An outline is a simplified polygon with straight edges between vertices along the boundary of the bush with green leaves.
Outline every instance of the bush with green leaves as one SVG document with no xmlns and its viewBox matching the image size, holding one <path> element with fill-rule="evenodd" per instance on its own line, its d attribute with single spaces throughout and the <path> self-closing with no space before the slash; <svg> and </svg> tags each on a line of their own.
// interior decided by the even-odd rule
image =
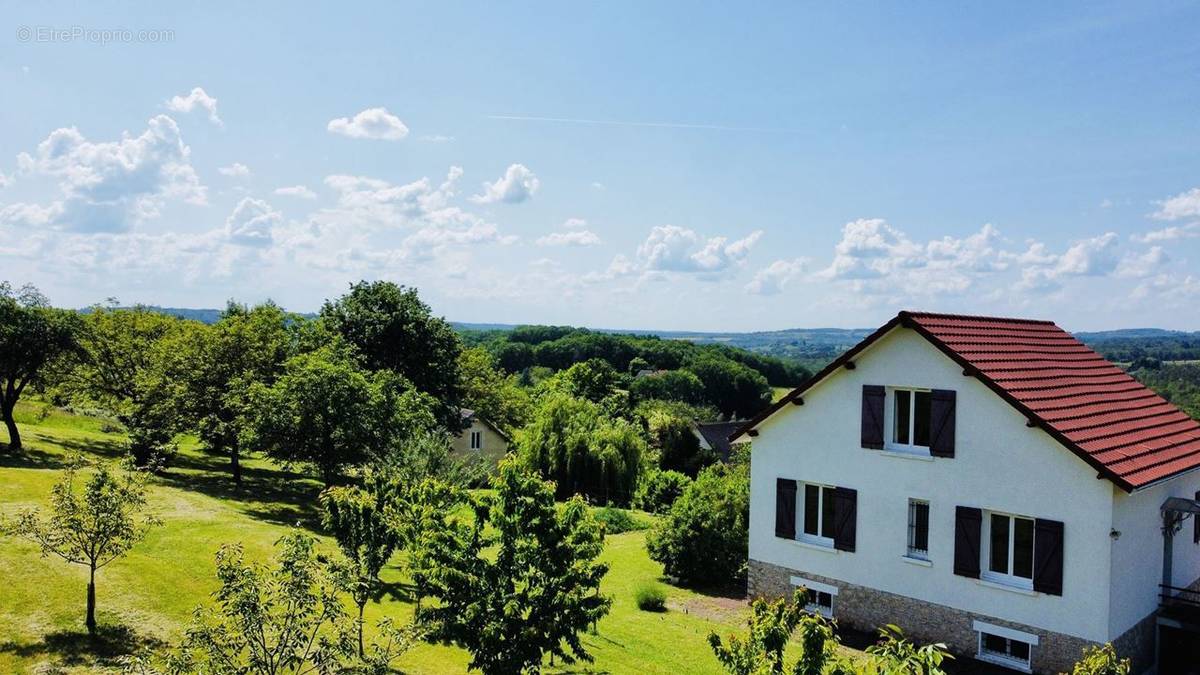
<svg viewBox="0 0 1200 675">
<path fill-rule="evenodd" d="M 868 657 L 859 670 L 864 675 L 891 675 L 897 673 L 908 675 L 946 675 L 941 663 L 951 658 L 944 643 L 936 643 L 919 646 L 906 638 L 902 630 L 894 624 L 889 624 L 879 629 L 880 641 L 866 649 Z"/>
<path fill-rule="evenodd" d="M 819 615 L 805 611 L 807 592 L 804 588 L 797 588 L 792 598 L 781 598 L 774 601 L 758 598 L 752 604 L 746 637 L 731 635 L 724 639 L 714 632 L 709 634 L 708 640 L 718 660 L 729 675 L 848 675 L 855 672 L 852 665 L 837 655 L 838 641 L 831 622 Z M 790 668 L 785 667 L 785 651 L 797 629 L 800 633 L 800 655 Z"/>
<path fill-rule="evenodd" d="M 690 585 L 718 585 L 731 583 L 744 575 L 748 556 L 749 498 L 749 472 L 746 466 L 715 465 L 702 471 L 675 502 L 665 516 L 659 519 L 647 539 L 647 548 L 651 558 L 663 565 L 666 574 Z"/>
<path fill-rule="evenodd" d="M 1073 666 L 1072 675 L 1128 675 L 1131 671 L 1131 663 L 1129 659 L 1119 657 L 1110 643 L 1102 646 L 1091 646 L 1084 649 L 1082 658 Z"/>
<path fill-rule="evenodd" d="M 612 507 L 603 507 L 593 510 L 593 517 L 599 522 L 604 524 L 606 534 L 619 534 L 627 532 L 644 530 L 648 528 L 649 524 L 632 515 L 628 510 Z"/>
<path fill-rule="evenodd" d="M 688 476 L 677 471 L 663 470 L 655 468 L 650 468 L 643 473 L 638 482 L 638 488 L 633 501 L 633 507 L 652 513 L 662 514 L 667 512 L 692 481 Z"/>
<path fill-rule="evenodd" d="M 666 593 L 662 586 L 656 583 L 650 582 L 646 582 L 636 587 L 635 592 L 635 602 L 638 608 L 643 611 L 656 612 L 662 612 L 666 611 Z"/>
</svg>

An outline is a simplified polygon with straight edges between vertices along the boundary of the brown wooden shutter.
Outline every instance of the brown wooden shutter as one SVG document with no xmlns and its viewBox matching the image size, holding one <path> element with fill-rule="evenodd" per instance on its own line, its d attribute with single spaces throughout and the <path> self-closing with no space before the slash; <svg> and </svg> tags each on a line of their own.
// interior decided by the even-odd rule
<svg viewBox="0 0 1200 675">
<path fill-rule="evenodd" d="M 1063 591 L 1063 546 L 1064 526 L 1062 522 L 1042 519 L 1036 519 L 1034 537 L 1034 567 L 1033 586 L 1035 591 L 1061 596 Z"/>
<path fill-rule="evenodd" d="M 956 392 L 951 390 L 933 390 L 931 394 L 930 407 L 930 455 L 937 457 L 954 458 L 955 449 Z"/>
<path fill-rule="evenodd" d="M 834 493 L 834 547 L 838 550 L 853 552 L 856 546 L 857 496 L 856 490 L 842 487 L 836 487 Z"/>
<path fill-rule="evenodd" d="M 956 506 L 954 564 L 954 574 L 979 579 L 980 573 L 982 511 L 979 508 Z"/>
<path fill-rule="evenodd" d="M 885 390 L 883 386 L 873 385 L 863 385 L 862 396 L 861 442 L 862 448 L 877 449 L 882 449 L 884 445 L 884 412 Z"/>
<path fill-rule="evenodd" d="M 796 513 L 796 503 L 797 481 L 789 479 L 777 478 L 776 493 L 776 506 L 775 533 L 777 537 L 795 539 Z"/>
</svg>

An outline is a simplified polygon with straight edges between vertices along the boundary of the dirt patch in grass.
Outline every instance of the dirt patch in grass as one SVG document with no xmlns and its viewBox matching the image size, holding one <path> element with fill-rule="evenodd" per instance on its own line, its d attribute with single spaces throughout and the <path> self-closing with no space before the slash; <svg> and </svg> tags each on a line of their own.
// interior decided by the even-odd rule
<svg viewBox="0 0 1200 675">
<path fill-rule="evenodd" d="M 735 622 L 740 614 L 747 610 L 750 602 L 745 598 L 718 596 L 699 596 L 672 601 L 668 601 L 667 606 L 669 610 L 693 615 L 711 621 L 721 623 Z"/>
</svg>

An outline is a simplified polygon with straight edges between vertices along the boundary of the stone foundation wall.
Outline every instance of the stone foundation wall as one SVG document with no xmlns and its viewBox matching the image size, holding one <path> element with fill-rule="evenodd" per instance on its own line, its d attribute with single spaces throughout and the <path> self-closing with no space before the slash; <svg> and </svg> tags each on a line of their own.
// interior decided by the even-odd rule
<svg viewBox="0 0 1200 675">
<path fill-rule="evenodd" d="M 839 624 L 860 630 L 872 631 L 885 624 L 896 624 L 905 631 L 905 635 L 921 643 L 944 642 L 958 657 L 974 658 L 978 648 L 978 635 L 973 629 L 973 621 L 977 620 L 1038 635 L 1039 643 L 1032 651 L 1032 669 L 1039 673 L 1069 672 L 1085 647 L 1094 644 L 1088 640 L 996 618 L 910 598 L 756 560 L 749 560 L 748 589 L 752 597 L 780 597 L 792 594 L 791 576 L 798 576 L 837 587 L 839 592 L 834 601 L 834 616 Z M 1152 662 L 1154 643 L 1154 614 L 1120 637 L 1115 645 L 1121 653 L 1142 662 L 1148 657 Z"/>
</svg>

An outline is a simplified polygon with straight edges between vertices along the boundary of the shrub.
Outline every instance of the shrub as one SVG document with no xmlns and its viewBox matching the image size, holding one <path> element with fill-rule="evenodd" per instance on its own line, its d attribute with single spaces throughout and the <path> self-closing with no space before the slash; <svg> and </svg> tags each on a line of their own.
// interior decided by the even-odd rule
<svg viewBox="0 0 1200 675">
<path fill-rule="evenodd" d="M 648 530 L 649 524 L 636 518 L 627 510 L 611 507 L 604 507 L 593 510 L 593 517 L 598 521 L 604 524 L 606 534 L 619 534 L 632 531 Z"/>
<path fill-rule="evenodd" d="M 640 478 L 634 500 L 633 506 L 648 512 L 661 514 L 667 512 L 692 481 L 684 474 L 677 471 L 665 471 L 657 469 L 650 469 Z"/>
<path fill-rule="evenodd" d="M 666 594 L 664 589 L 658 584 L 650 582 L 639 585 L 635 590 L 635 601 L 639 609 L 643 611 L 654 612 L 662 612 L 666 611 Z"/>
<path fill-rule="evenodd" d="M 1130 659 L 1120 659 L 1111 644 L 1106 644 L 1102 646 L 1093 646 L 1084 649 L 1082 659 L 1076 663 L 1072 671 L 1072 675 L 1128 675 L 1131 671 Z"/>
<path fill-rule="evenodd" d="M 716 465 L 704 470 L 673 504 L 668 514 L 657 522 L 647 540 L 647 548 L 651 558 L 663 564 L 665 573 L 689 584 L 726 584 L 744 575 L 748 554 L 749 485 L 748 467 Z"/>
</svg>

